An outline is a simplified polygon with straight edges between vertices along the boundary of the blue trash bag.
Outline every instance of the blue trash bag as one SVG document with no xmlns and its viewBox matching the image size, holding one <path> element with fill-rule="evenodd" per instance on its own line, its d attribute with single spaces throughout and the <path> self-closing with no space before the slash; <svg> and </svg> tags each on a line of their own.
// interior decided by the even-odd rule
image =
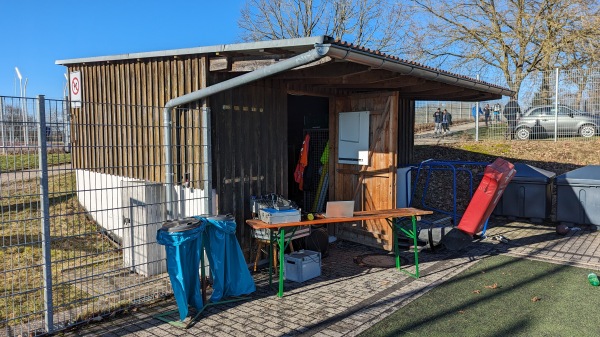
<svg viewBox="0 0 600 337">
<path fill-rule="evenodd" d="M 165 246 L 167 258 L 167 268 L 179 312 L 180 320 L 182 321 L 188 316 L 188 305 L 191 305 L 200 311 L 203 307 L 201 289 L 201 285 L 199 277 L 199 272 L 203 238 L 203 233 L 207 225 L 206 221 L 202 221 L 201 225 L 192 229 L 178 232 L 169 232 L 163 228 L 157 230 L 157 242 Z"/>
<path fill-rule="evenodd" d="M 224 216 L 214 216 L 216 217 L 201 218 L 209 222 L 205 232 L 206 238 L 205 242 L 210 268 L 211 274 L 213 278 L 213 292 L 210 298 L 211 302 L 216 302 L 223 298 L 231 296 L 237 296 L 249 294 L 256 290 L 254 281 L 250 273 L 242 251 L 235 235 L 236 228 L 236 224 L 233 218 Z"/>
</svg>

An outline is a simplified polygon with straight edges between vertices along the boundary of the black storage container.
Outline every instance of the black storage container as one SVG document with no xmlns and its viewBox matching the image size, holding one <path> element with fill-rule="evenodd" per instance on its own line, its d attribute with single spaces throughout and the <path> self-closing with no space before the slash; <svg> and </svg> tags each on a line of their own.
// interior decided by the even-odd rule
<svg viewBox="0 0 600 337">
<path fill-rule="evenodd" d="M 583 224 L 594 225 L 600 229 L 600 165 L 590 165 L 562 174 L 556 178 L 557 192 L 557 221 L 573 224 Z"/>
<path fill-rule="evenodd" d="M 552 180 L 556 175 L 555 173 L 525 164 L 521 163 L 515 163 L 516 174 L 506 188 L 493 213 L 494 215 L 512 217 L 527 218 L 535 222 L 540 222 L 550 217 L 552 192 Z"/>
</svg>

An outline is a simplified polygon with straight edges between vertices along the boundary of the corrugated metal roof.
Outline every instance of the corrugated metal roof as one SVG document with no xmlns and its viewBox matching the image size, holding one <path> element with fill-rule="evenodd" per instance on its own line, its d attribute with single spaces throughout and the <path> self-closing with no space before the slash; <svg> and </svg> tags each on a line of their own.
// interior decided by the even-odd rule
<svg viewBox="0 0 600 337">
<path fill-rule="evenodd" d="M 201 54 L 218 54 L 235 53 L 242 54 L 246 56 L 263 56 L 267 54 L 279 53 L 282 51 L 293 54 L 299 54 L 314 48 L 316 44 L 330 44 L 330 45 L 349 49 L 363 53 L 380 59 L 421 69 L 428 72 L 440 74 L 462 79 L 469 82 L 475 83 L 479 83 L 506 91 L 511 91 L 501 86 L 491 83 L 479 80 L 463 75 L 428 66 L 420 63 L 404 59 L 378 51 L 327 36 L 311 37 L 253 42 L 248 43 L 228 44 L 190 48 L 114 55 L 60 60 L 55 61 L 55 64 L 63 65 L 128 60 L 133 59 L 154 58 Z"/>
<path fill-rule="evenodd" d="M 313 48 L 315 44 L 322 43 L 329 37 L 324 36 L 319 36 L 315 37 L 311 37 L 288 39 L 264 41 L 247 43 L 228 44 L 189 48 L 148 52 L 143 52 L 103 56 L 58 60 L 54 64 L 63 65 L 109 61 L 163 57 L 200 54 L 206 54 L 236 52 L 243 53 L 247 55 L 265 55 L 264 51 L 270 49 L 284 49 L 291 52 L 301 53 Z"/>
<path fill-rule="evenodd" d="M 368 48 L 350 43 L 339 39 L 329 41 L 330 44 L 344 47 L 374 55 L 386 59 L 394 61 L 400 63 L 430 71 L 439 73 L 473 82 L 478 82 L 483 84 L 501 89 L 507 90 L 507 88 L 491 83 L 479 80 L 463 75 L 456 73 L 454 73 L 437 68 L 432 67 L 416 62 L 400 58 L 396 56 L 387 54 L 376 50 L 372 50 Z"/>
</svg>

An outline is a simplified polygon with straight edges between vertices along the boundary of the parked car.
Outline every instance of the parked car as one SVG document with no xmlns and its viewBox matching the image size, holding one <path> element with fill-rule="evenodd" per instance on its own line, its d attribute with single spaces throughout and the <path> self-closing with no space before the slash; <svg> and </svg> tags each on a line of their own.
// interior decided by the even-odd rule
<svg viewBox="0 0 600 337">
<path fill-rule="evenodd" d="M 558 114 L 556 114 L 555 105 L 544 105 L 529 108 L 518 120 L 515 129 L 515 135 L 517 139 L 524 140 L 536 137 L 554 136 L 555 132 L 555 122 L 558 136 L 570 136 L 579 135 L 583 137 L 592 137 L 598 134 L 600 127 L 600 116 L 576 110 L 564 105 L 558 105 Z"/>
</svg>

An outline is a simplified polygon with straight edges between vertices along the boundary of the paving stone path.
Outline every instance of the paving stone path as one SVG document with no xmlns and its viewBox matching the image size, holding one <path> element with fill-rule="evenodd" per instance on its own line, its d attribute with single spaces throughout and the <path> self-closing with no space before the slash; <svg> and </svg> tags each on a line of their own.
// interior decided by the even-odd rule
<svg viewBox="0 0 600 337">
<path fill-rule="evenodd" d="M 329 256 L 323 259 L 322 275 L 302 283 L 286 282 L 284 298 L 276 298 L 276 290 L 269 288 L 267 272 L 261 271 L 254 275 L 258 290 L 246 301 L 208 307 L 190 329 L 183 330 L 155 318 L 158 314 L 176 309 L 174 299 L 167 299 L 152 306 L 142 307 L 138 311 L 99 322 L 87 324 L 76 330 L 63 334 L 67 336 L 176 336 L 187 335 L 210 336 L 356 336 L 389 315 L 490 254 L 504 254 L 600 270 L 600 235 L 592 228 L 583 227 L 579 230 L 573 230 L 565 236 L 559 236 L 552 225 L 533 224 L 504 219 L 494 219 L 490 224 L 487 237 L 458 252 L 422 250 L 419 256 L 422 277 L 415 279 L 393 268 L 361 266 L 355 262 L 355 258 L 368 254 L 388 254 L 383 251 L 344 241 L 339 241 L 330 247 Z M 412 252 L 404 252 L 402 256 L 408 270 L 414 272 Z M 494 235 L 502 235 L 508 239 L 508 243 L 492 240 Z"/>
</svg>

